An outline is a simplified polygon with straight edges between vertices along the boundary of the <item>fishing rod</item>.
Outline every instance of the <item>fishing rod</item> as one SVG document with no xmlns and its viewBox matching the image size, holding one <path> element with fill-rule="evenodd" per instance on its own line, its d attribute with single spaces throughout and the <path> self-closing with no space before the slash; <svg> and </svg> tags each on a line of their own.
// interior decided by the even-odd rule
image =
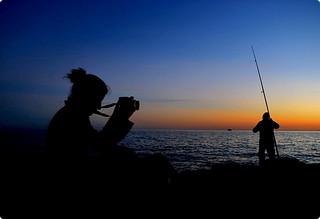
<svg viewBox="0 0 320 219">
<path fill-rule="evenodd" d="M 251 46 L 251 47 L 255 61 L 256 66 L 260 82 L 264 99 L 266 106 L 268 114 L 269 112 L 270 118 L 271 116 L 269 109 L 267 100 L 263 84 L 259 68 L 255 53 L 253 46 Z M 279 159 L 279 154 L 276 140 L 273 132 L 273 138 L 276 150 L 277 156 Z"/>
</svg>

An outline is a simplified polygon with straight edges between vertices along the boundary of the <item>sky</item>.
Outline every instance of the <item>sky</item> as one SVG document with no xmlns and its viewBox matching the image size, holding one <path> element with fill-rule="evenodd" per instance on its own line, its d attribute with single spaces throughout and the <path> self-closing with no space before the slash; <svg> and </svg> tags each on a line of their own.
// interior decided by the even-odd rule
<svg viewBox="0 0 320 219">
<path fill-rule="evenodd" d="M 134 114 L 132 118 L 136 128 L 215 129 L 251 129 L 261 118 L 266 109 L 256 68 L 250 46 L 254 46 L 272 118 L 280 124 L 282 130 L 320 130 L 320 64 L 319 60 L 320 42 L 320 3 L 316 0 L 270 0 L 266 1 L 254 0 L 199 0 L 195 1 L 163 0 L 90 0 L 58 0 L 54 1 L 40 0 L 1 0 L 0 8 L 0 127 L 46 128 L 54 113 L 64 105 L 64 101 L 70 93 L 71 83 L 63 77 L 72 69 L 81 67 L 103 79 L 112 88 L 103 102 L 108 103 L 116 101 L 119 96 L 133 96 L 141 102 L 141 109 Z M 91 119 L 94 126 L 98 128 L 103 126 L 105 118 L 94 115 Z"/>
</svg>

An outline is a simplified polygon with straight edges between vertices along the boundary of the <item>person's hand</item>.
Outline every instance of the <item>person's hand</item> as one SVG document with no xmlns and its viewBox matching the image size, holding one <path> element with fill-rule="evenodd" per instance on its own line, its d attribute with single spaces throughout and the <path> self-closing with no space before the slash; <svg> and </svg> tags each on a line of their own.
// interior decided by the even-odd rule
<svg viewBox="0 0 320 219">
<path fill-rule="evenodd" d="M 135 105 L 135 101 L 133 97 L 120 97 L 118 101 L 114 110 L 114 116 L 121 120 L 128 120 L 133 114 L 136 110 L 137 110 Z"/>
</svg>

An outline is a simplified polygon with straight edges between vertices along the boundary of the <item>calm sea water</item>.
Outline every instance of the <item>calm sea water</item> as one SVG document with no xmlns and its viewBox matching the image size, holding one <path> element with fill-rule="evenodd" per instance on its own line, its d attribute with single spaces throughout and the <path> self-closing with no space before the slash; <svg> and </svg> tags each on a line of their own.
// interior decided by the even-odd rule
<svg viewBox="0 0 320 219">
<path fill-rule="evenodd" d="M 211 168 L 213 163 L 219 163 L 234 162 L 244 164 L 258 164 L 257 153 L 259 134 L 251 131 L 216 131 L 188 130 L 175 130 L 133 129 L 122 142 L 122 143 L 135 150 L 138 154 L 161 153 L 165 155 L 177 170 L 192 170 L 204 168 Z M 287 156 L 294 157 L 307 163 L 320 163 L 320 132 L 294 131 L 276 131 L 275 134 L 278 146 L 280 156 Z M 7 130 L 0 133 L 1 145 L 15 145 L 20 150 L 28 151 L 32 150 L 41 152 L 44 148 L 45 130 Z"/>
<path fill-rule="evenodd" d="M 259 134 L 251 131 L 216 131 L 182 130 L 132 130 L 123 142 L 125 144 L 139 153 L 161 153 L 167 156 L 167 157 L 175 167 L 178 170 L 209 168 L 215 163 L 235 162 L 245 164 L 258 164 L 257 153 Z M 320 132 L 292 131 L 276 131 L 275 136 L 277 141 L 278 149 L 280 156 L 288 156 L 296 158 L 307 163 L 320 163 Z"/>
</svg>

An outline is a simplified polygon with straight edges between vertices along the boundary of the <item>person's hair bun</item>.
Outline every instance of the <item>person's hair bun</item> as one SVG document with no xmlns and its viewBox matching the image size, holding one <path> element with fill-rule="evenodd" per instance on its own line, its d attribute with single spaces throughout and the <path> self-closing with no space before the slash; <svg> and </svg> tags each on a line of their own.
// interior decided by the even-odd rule
<svg viewBox="0 0 320 219">
<path fill-rule="evenodd" d="M 66 77 L 71 80 L 70 81 L 74 84 L 75 83 L 77 83 L 83 81 L 86 75 L 86 70 L 85 70 L 82 68 L 78 68 L 76 69 L 72 69 L 70 73 L 68 73 Z"/>
</svg>

